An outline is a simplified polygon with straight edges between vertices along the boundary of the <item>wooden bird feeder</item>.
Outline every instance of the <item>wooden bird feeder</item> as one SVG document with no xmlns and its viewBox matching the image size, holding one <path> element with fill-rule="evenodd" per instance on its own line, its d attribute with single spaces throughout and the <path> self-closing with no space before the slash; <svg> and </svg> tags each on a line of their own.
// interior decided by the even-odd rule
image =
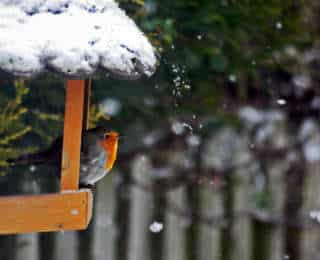
<svg viewBox="0 0 320 260">
<path fill-rule="evenodd" d="M 0 37 L 0 70 L 18 77 L 29 77 L 36 76 L 42 72 L 51 72 L 59 73 L 69 78 L 74 77 L 89 77 L 99 70 L 104 70 L 121 78 L 130 79 L 136 79 L 142 75 L 150 76 L 155 72 L 157 61 L 152 45 L 131 19 L 127 17 L 114 1 L 101 1 L 96 6 L 88 1 L 71 1 L 70 6 L 60 3 L 51 5 L 53 1 L 43 0 L 40 4 L 33 1 L 5 1 L 0 4 L 2 13 L 6 13 L 0 23 L 0 34 L 7 37 Z M 0 206 L 3 210 L 0 216 L 0 234 L 8 234 L 86 229 L 90 220 L 92 211 L 92 194 L 90 190 L 79 190 L 80 156 L 82 130 L 87 128 L 89 112 L 90 80 L 67 80 L 62 163 L 61 168 L 61 185 L 59 194 L 49 194 L 33 196 L 20 196 L 0 197 Z M 72 12 L 72 8 L 81 8 L 83 12 Z M 79 25 L 79 21 L 83 30 L 75 30 Z M 98 14 L 99 19 L 95 19 L 94 13 Z M 51 31 L 47 35 L 47 25 Z"/>
<path fill-rule="evenodd" d="M 92 213 L 92 202 L 93 198 L 91 190 L 87 189 L 79 189 L 80 155 L 82 130 L 86 129 L 88 125 L 89 113 L 89 101 L 91 86 L 90 80 L 67 80 L 66 85 L 66 95 L 63 144 L 63 154 L 61 172 L 60 193 L 53 194 L 14 196 L 8 196 L 0 197 L 0 207 L 2 211 L 0 219 L 0 234 L 12 234 L 38 232 L 43 232 L 69 230 L 81 230 L 86 228 L 90 221 Z"/>
</svg>

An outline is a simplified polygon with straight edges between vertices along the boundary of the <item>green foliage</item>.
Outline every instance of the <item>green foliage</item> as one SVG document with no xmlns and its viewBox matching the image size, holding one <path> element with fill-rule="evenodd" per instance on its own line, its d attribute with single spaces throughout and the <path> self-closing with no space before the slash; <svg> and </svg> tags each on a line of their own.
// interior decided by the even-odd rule
<svg viewBox="0 0 320 260">
<path fill-rule="evenodd" d="M 259 91 L 272 92 L 265 87 L 264 71 L 288 67 L 288 62 L 276 59 L 274 53 L 283 53 L 286 47 L 293 46 L 299 51 L 311 45 L 315 38 L 320 38 L 313 26 L 305 26 L 304 21 L 305 14 L 312 12 L 309 1 L 277 0 L 198 0 L 118 0 L 120 4 L 146 33 L 160 55 L 160 66 L 155 76 L 150 79 L 142 79 L 135 82 L 120 81 L 100 75 L 93 80 L 91 127 L 106 119 L 104 113 L 99 110 L 99 104 L 106 98 L 115 99 L 121 103 L 121 112 L 116 119 L 124 129 L 129 124 L 139 121 L 152 126 L 154 122 L 187 115 L 206 116 L 214 116 L 221 122 L 228 122 L 234 119 L 228 115 L 228 110 L 221 106 L 229 95 L 240 96 L 245 98 L 249 80 L 256 82 L 260 86 Z M 53 139 L 62 134 L 65 90 L 64 79 L 54 76 L 46 75 L 38 79 L 26 82 L 24 87 L 29 90 L 28 96 L 23 88 L 15 87 L 14 93 L 11 86 L 0 89 L 1 119 L 0 131 L 2 140 L 1 146 L 5 149 L 0 159 L 16 153 L 10 150 L 17 146 L 40 148 L 46 147 Z M 15 100 L 14 105 L 8 105 Z"/>
<path fill-rule="evenodd" d="M 199 1 L 189 0 L 145 0 L 143 8 L 137 5 L 134 9 L 128 1 L 120 1 L 138 23 L 141 29 L 145 31 L 161 56 L 160 67 L 153 80 L 144 80 L 138 83 L 138 87 L 133 83 L 117 83 L 119 90 L 108 89 L 107 94 L 124 101 L 125 107 L 123 111 L 130 114 L 134 109 L 136 117 L 140 115 L 144 118 L 166 118 L 174 114 L 185 114 L 196 113 L 197 115 L 215 113 L 221 104 L 221 98 L 226 92 L 231 91 L 245 100 L 248 81 L 253 80 L 263 86 L 265 70 L 269 71 L 286 68 L 287 64 L 279 62 L 274 53 L 283 53 L 289 45 L 301 51 L 310 45 L 315 37 L 312 31 L 304 26 L 306 2 L 289 0 L 279 1 L 275 0 L 263 1 L 203 0 Z M 143 100 L 150 97 L 155 99 L 154 106 L 145 106 Z M 103 80 L 99 85 L 114 85 L 113 81 Z M 141 91 L 142 95 L 136 97 L 136 93 Z M 120 91 L 131 96 L 121 95 Z M 261 91 L 268 91 L 262 87 Z"/>
<path fill-rule="evenodd" d="M 30 89 L 29 95 L 26 97 L 25 102 L 26 106 L 29 110 L 29 112 L 26 116 L 25 120 L 32 126 L 33 131 L 28 135 L 28 139 L 24 140 L 29 144 L 37 144 L 41 148 L 49 145 L 54 139 L 62 134 L 63 126 L 63 121 L 65 94 L 64 79 L 51 75 L 44 75 L 44 76 L 31 81 L 25 82 Z"/>
<path fill-rule="evenodd" d="M 13 97 L 6 93 L 0 92 L 0 108 L 1 106 L 0 115 L 0 167 L 7 166 L 6 159 L 15 156 L 21 152 L 21 148 L 16 147 L 17 142 L 23 138 L 32 129 L 30 125 L 24 123 L 22 119 L 29 110 L 22 104 L 25 97 L 28 94 L 29 90 L 25 85 L 23 81 L 15 81 L 13 85 L 14 91 Z"/>
<path fill-rule="evenodd" d="M 121 0 L 117 2 L 120 2 L 118 3 L 125 4 L 135 4 L 141 6 L 145 5 L 144 4 L 144 0 Z"/>
<path fill-rule="evenodd" d="M 60 78 L 46 77 L 31 81 L 16 80 L 14 82 L 2 80 L 3 85 L 0 92 L 0 166 L 3 172 L 8 165 L 6 161 L 9 158 L 13 158 L 24 153 L 30 153 L 49 145 L 57 136 L 61 135 L 62 130 L 64 105 L 64 88 Z"/>
</svg>

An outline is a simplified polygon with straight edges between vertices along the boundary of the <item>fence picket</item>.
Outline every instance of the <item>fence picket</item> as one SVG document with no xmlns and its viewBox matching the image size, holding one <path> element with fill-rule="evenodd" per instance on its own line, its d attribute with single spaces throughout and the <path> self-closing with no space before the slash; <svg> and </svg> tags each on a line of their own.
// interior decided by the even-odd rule
<svg viewBox="0 0 320 260">
<path fill-rule="evenodd" d="M 320 222 L 320 198 L 319 194 L 320 180 L 320 129 L 318 123 L 312 120 L 306 120 L 302 125 L 300 133 L 300 139 L 305 139 L 302 149 L 306 163 L 305 167 L 303 193 L 303 203 L 301 215 L 304 217 L 305 223 L 309 221 L 315 224 Z M 310 260 L 319 259 L 319 254 L 320 234 L 319 229 L 315 225 L 311 226 L 307 226 L 302 232 L 301 254 L 304 260 Z"/>
<path fill-rule="evenodd" d="M 149 227 L 152 214 L 152 198 L 151 194 L 146 192 L 140 187 L 133 185 L 131 188 L 130 198 L 131 196 L 130 223 L 129 241 L 128 260 L 139 260 L 143 259 L 146 260 L 150 259 L 150 251 L 149 253 L 150 244 L 148 238 Z M 142 155 L 137 157 L 133 160 L 132 167 L 132 175 L 135 181 L 145 185 L 149 185 L 152 183 L 151 170 L 151 162 L 146 156 Z"/>
<path fill-rule="evenodd" d="M 252 244 L 251 243 L 251 220 L 247 214 L 242 214 L 242 212 L 246 212 L 250 207 L 250 200 L 249 196 L 250 186 L 250 177 L 246 168 L 240 167 L 233 174 L 232 178 L 233 188 L 233 200 L 233 211 L 237 217 L 232 217 L 233 221 L 231 229 L 232 229 L 232 241 L 230 241 L 232 246 L 231 259 L 237 260 L 238 259 L 250 259 L 251 257 Z"/>
<path fill-rule="evenodd" d="M 220 224 L 222 223 L 213 224 L 209 226 L 203 223 L 200 226 L 200 234 L 198 244 L 199 260 L 219 260 L 221 256 L 221 235 Z M 211 184 L 203 184 L 201 190 L 201 209 L 200 214 L 203 216 L 223 216 L 223 203 L 221 193 L 218 187 Z"/>
<path fill-rule="evenodd" d="M 286 174 L 289 168 L 289 163 L 285 160 L 280 160 L 282 161 L 270 162 L 268 168 L 269 182 L 270 210 L 269 214 L 276 218 L 283 219 L 284 215 L 283 216 L 286 197 L 285 195 L 286 187 Z M 270 260 L 275 259 L 282 259 L 287 255 L 284 251 L 284 227 L 281 225 L 277 225 L 273 228 L 269 225 L 270 241 L 270 246 L 268 254 Z"/>
<path fill-rule="evenodd" d="M 108 176 L 101 182 L 99 184 L 97 188 L 96 205 L 94 233 L 94 259 L 97 260 L 106 260 L 104 259 L 113 260 L 114 258 L 114 243 L 116 232 L 115 226 L 113 222 L 113 218 L 115 214 L 114 209 L 115 211 L 115 191 L 113 183 L 117 176 L 120 172 L 113 170 L 112 175 Z"/>
<path fill-rule="evenodd" d="M 18 249 L 16 253 L 16 260 L 38 260 L 38 235 L 34 233 L 32 234 L 22 234 L 17 236 L 17 239 Z"/>
<path fill-rule="evenodd" d="M 306 212 L 303 217 L 310 217 L 310 221 L 319 222 L 320 218 L 320 199 L 319 195 L 320 179 L 320 162 L 316 162 L 308 165 L 307 168 L 307 177 L 305 185 L 305 199 L 303 208 L 303 212 Z M 319 251 L 320 235 L 319 228 L 307 227 L 309 228 L 304 229 L 302 237 L 302 247 L 301 252 L 304 260 L 311 260 L 318 259 L 319 255 Z"/>
<path fill-rule="evenodd" d="M 185 228 L 189 220 L 183 218 L 170 210 L 167 210 L 166 212 L 164 232 L 165 232 L 164 245 L 164 255 L 163 259 L 172 260 L 176 260 L 185 259 L 185 245 L 184 241 L 185 237 Z M 185 192 L 185 187 L 181 187 L 177 189 L 167 193 L 167 197 L 168 203 L 176 206 L 182 209 L 186 207 L 184 198 Z"/>
<path fill-rule="evenodd" d="M 76 232 L 72 231 L 68 231 L 64 232 L 60 232 L 56 233 L 55 241 L 55 249 L 53 252 L 48 251 L 47 254 L 52 254 L 56 257 L 53 259 L 57 260 L 61 259 L 76 260 L 77 258 L 77 239 Z M 40 259 L 43 260 L 45 259 Z"/>
</svg>

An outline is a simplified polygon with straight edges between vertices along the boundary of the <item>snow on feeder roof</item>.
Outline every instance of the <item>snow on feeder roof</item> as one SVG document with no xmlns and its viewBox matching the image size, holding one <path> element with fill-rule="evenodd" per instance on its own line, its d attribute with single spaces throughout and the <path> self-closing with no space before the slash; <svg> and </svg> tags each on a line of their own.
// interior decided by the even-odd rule
<svg viewBox="0 0 320 260">
<path fill-rule="evenodd" d="M 112 74 L 125 78 L 134 79 L 144 74 L 150 76 L 155 72 L 156 60 L 153 48 L 147 39 L 134 23 L 118 6 L 113 0 L 0 0 L 0 70 L 7 72 L 16 76 L 31 77 L 45 71 L 54 71 L 63 74 L 68 77 L 79 77 L 90 76 L 100 69 L 108 71 Z"/>
</svg>

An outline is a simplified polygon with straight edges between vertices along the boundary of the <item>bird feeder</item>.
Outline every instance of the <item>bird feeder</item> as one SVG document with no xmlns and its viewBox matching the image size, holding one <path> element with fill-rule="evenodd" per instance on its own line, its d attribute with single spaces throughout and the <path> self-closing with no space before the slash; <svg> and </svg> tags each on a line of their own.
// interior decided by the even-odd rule
<svg viewBox="0 0 320 260">
<path fill-rule="evenodd" d="M 12 75 L 25 78 L 34 77 L 43 72 L 54 72 L 66 76 L 66 94 L 62 160 L 61 171 L 60 192 L 56 194 L 6 196 L 0 197 L 0 206 L 2 210 L 0 221 L 0 234 L 10 234 L 85 229 L 91 220 L 93 195 L 89 189 L 79 189 L 80 153 L 82 131 L 88 128 L 91 81 L 84 78 L 89 78 L 98 70 L 105 70 L 110 74 L 127 79 L 135 79 L 143 74 L 150 76 L 155 70 L 156 61 L 152 46 L 132 21 L 112 0 L 96 0 L 90 1 L 67 0 L 54 0 L 32 1 L 17 0 L 0 2 L 0 70 Z"/>
</svg>

